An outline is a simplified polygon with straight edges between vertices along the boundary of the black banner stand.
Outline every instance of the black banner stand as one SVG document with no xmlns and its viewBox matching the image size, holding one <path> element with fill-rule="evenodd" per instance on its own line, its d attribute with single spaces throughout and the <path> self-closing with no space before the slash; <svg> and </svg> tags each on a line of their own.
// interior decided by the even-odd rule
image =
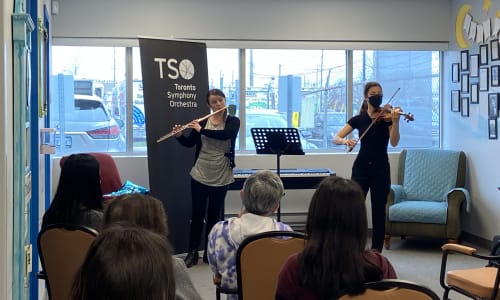
<svg viewBox="0 0 500 300">
<path fill-rule="evenodd" d="M 280 159 L 281 155 L 303 155 L 305 154 L 302 147 L 299 133 L 296 128 L 251 128 L 251 133 L 256 149 L 256 154 L 271 154 L 276 155 L 277 163 L 276 171 L 278 176 L 280 176 Z M 279 206 L 277 213 L 277 220 L 280 221 L 281 217 L 281 206 Z"/>
</svg>

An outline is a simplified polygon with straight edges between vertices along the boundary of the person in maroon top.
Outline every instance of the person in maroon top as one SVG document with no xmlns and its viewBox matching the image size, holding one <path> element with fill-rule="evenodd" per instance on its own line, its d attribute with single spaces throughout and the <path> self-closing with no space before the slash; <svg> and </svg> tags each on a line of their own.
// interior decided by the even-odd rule
<svg viewBox="0 0 500 300">
<path fill-rule="evenodd" d="M 368 225 L 364 195 L 360 187 L 355 181 L 336 176 L 331 176 L 324 179 L 317 188 L 310 203 L 305 230 L 308 238 L 304 250 L 288 258 L 279 275 L 276 296 L 276 300 L 289 300 L 293 299 L 310 300 L 335 299 L 344 292 L 353 295 L 363 292 L 362 284 L 366 282 L 397 278 L 396 272 L 390 262 L 379 251 L 366 249 L 368 230 Z"/>
</svg>

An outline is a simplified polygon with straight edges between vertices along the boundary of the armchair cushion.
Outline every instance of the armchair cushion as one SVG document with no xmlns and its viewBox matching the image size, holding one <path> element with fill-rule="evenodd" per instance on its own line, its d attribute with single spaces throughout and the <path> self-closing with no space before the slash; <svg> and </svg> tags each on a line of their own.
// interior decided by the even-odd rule
<svg viewBox="0 0 500 300">
<path fill-rule="evenodd" d="M 409 149 L 406 154 L 403 187 L 408 199 L 419 201 L 446 201 L 446 195 L 452 188 L 456 187 L 458 162 L 460 153 L 459 151 L 445 150 L 436 151 L 431 149 Z"/>
<path fill-rule="evenodd" d="M 447 218 L 447 212 L 448 206 L 447 202 L 433 201 L 403 201 L 390 206 L 389 211 L 390 221 L 399 222 L 431 223 L 438 224 L 446 224 Z"/>
</svg>

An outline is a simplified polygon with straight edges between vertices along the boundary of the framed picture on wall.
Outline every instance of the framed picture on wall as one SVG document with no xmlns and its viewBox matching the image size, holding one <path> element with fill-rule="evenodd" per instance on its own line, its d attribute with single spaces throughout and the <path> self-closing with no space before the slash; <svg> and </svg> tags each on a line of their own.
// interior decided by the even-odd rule
<svg viewBox="0 0 500 300">
<path fill-rule="evenodd" d="M 491 118 L 489 119 L 488 120 L 488 125 L 489 139 L 497 139 L 498 137 L 497 123 L 497 119 L 495 118 Z"/>
<path fill-rule="evenodd" d="M 464 73 L 461 75 L 462 79 L 460 81 L 462 88 L 459 90 L 463 93 L 461 94 L 468 94 L 469 92 L 469 74 L 465 73 Z"/>
<path fill-rule="evenodd" d="M 473 104 L 478 104 L 479 102 L 479 87 L 478 83 L 472 83 L 470 86 L 470 103 Z"/>
<path fill-rule="evenodd" d="M 475 54 L 470 56 L 470 60 L 469 62 L 470 64 L 469 69 L 470 73 L 470 77 L 478 77 L 479 75 L 479 55 Z"/>
<path fill-rule="evenodd" d="M 461 75 L 461 93 L 468 94 L 469 92 L 469 74 L 465 73 L 464 73 L 462 74 Z"/>
<path fill-rule="evenodd" d="M 491 66 L 491 85 L 492 87 L 496 87 L 500 86 L 499 79 L 500 66 L 498 65 L 493 65 L 495 66 Z"/>
<path fill-rule="evenodd" d="M 489 118 L 498 118 L 498 112 L 499 96 L 500 94 L 498 93 L 489 93 L 488 96 L 488 114 Z"/>
<path fill-rule="evenodd" d="M 469 69 L 469 51 L 467 50 L 462 50 L 461 53 L 461 71 L 468 71 Z"/>
<path fill-rule="evenodd" d="M 460 91 L 458 90 L 452 90 L 451 93 L 451 111 L 454 112 L 459 112 L 460 110 Z"/>
<path fill-rule="evenodd" d="M 465 117 L 469 117 L 469 97 L 462 97 L 461 100 L 461 116 Z"/>
<path fill-rule="evenodd" d="M 485 66 L 483 65 L 488 65 L 488 46 L 487 44 L 483 44 L 479 46 L 480 51 L 478 52 L 480 52 L 479 56 L 480 60 L 480 65 Z"/>
<path fill-rule="evenodd" d="M 489 75 L 488 77 L 489 71 L 488 73 L 489 69 L 488 67 L 481 67 L 479 73 L 479 90 L 482 91 L 488 91 L 489 89 Z"/>
<path fill-rule="evenodd" d="M 490 49 L 491 57 L 491 61 L 496 61 L 500 60 L 499 44 L 499 40 L 497 39 L 493 39 L 492 41 L 491 39 Z"/>
<path fill-rule="evenodd" d="M 459 76 L 460 73 L 459 68 L 459 63 L 453 63 L 452 66 L 452 82 L 454 83 L 458 83 L 460 81 Z"/>
</svg>

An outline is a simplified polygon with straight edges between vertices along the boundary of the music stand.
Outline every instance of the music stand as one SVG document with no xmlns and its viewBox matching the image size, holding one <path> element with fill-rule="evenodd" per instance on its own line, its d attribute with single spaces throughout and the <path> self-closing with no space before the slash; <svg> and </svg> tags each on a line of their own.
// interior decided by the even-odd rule
<svg viewBox="0 0 500 300">
<path fill-rule="evenodd" d="M 280 159 L 281 155 L 303 155 L 305 154 L 302 147 L 299 133 L 297 128 L 251 128 L 251 133 L 256 149 L 256 154 L 271 154 L 276 155 L 277 163 L 276 169 L 278 177 L 280 175 Z M 280 221 L 280 215 L 281 206 L 279 206 L 277 213 L 277 220 Z"/>
</svg>

